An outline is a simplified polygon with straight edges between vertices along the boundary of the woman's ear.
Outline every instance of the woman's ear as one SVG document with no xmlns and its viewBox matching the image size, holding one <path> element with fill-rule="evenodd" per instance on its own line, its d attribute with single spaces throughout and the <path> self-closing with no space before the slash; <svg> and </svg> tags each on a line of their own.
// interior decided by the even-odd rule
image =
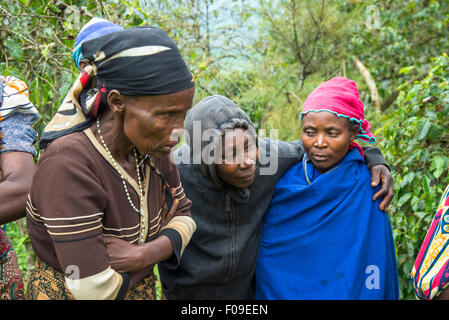
<svg viewBox="0 0 449 320">
<path fill-rule="evenodd" d="M 79 65 L 81 71 L 83 71 L 83 69 L 87 66 L 88 62 L 88 60 L 80 60 Z"/>
<path fill-rule="evenodd" d="M 355 124 L 351 123 L 350 124 L 350 137 L 352 143 L 355 139 L 356 139 L 359 128 L 359 125 L 354 123 Z"/>
<path fill-rule="evenodd" d="M 110 91 L 108 95 L 107 100 L 108 105 L 112 112 L 120 114 L 123 114 L 125 111 L 125 96 L 121 95 L 119 91 L 115 89 L 114 89 Z"/>
</svg>

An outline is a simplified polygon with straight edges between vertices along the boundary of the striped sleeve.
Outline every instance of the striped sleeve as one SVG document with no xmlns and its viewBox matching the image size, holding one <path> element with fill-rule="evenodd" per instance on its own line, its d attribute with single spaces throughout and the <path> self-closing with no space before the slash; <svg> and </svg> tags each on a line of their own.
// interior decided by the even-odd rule
<svg viewBox="0 0 449 320">
<path fill-rule="evenodd" d="M 66 277 L 66 285 L 76 299 L 115 299 L 127 284 L 121 275 L 111 268 L 102 234 L 103 213 L 107 204 L 107 195 L 101 184 L 100 180 L 95 173 L 95 168 L 92 168 L 73 158 L 61 155 L 49 157 L 40 163 L 34 177 L 26 209 L 29 217 L 35 222 L 43 224 L 52 240 L 60 266 Z"/>
<path fill-rule="evenodd" d="M 160 235 L 164 235 L 168 237 L 172 243 L 174 251 L 173 257 L 165 262 L 165 266 L 172 268 L 176 268 L 179 264 L 184 251 L 196 229 L 196 225 L 191 215 L 190 210 L 192 203 L 186 196 L 181 181 L 178 169 L 171 161 L 169 155 L 167 158 L 163 158 L 160 165 L 161 171 L 167 179 L 168 184 L 172 187 L 176 188 L 175 198 L 179 200 L 179 205 L 174 217 L 167 225 L 161 228 Z"/>
</svg>

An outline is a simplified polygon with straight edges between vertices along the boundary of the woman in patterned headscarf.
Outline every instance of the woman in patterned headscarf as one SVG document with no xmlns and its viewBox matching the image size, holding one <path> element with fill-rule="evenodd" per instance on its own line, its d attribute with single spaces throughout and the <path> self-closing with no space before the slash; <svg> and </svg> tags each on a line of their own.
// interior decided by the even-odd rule
<svg viewBox="0 0 449 320">
<path fill-rule="evenodd" d="M 33 144 L 37 137 L 37 133 L 33 130 L 31 126 L 38 116 L 38 112 L 28 99 L 29 93 L 27 85 L 23 81 L 11 76 L 0 76 L 0 167 L 1 171 L 0 188 L 0 225 L 11 222 L 23 217 L 25 214 L 26 198 L 31 182 L 34 165 L 33 157 L 37 154 Z M 4 227 L 0 231 L 0 300 L 15 300 L 24 298 L 24 288 L 21 274 L 17 262 L 16 255 L 11 243 L 6 236 Z"/>
<path fill-rule="evenodd" d="M 170 150 L 179 142 L 171 136 L 183 128 L 185 114 L 192 104 L 194 89 L 192 76 L 173 41 L 159 28 L 130 28 L 105 35 L 82 43 L 81 49 L 84 60 L 89 62 L 69 92 L 55 116 L 44 130 L 39 146 L 45 149 L 38 162 L 27 207 L 27 218 L 31 242 L 38 258 L 27 288 L 27 298 L 33 299 L 155 299 L 153 265 L 163 260 L 176 267 L 196 226 L 190 215 L 191 201 L 185 197 L 176 166 L 169 159 Z M 139 257 L 131 265 L 125 255 Z"/>
</svg>

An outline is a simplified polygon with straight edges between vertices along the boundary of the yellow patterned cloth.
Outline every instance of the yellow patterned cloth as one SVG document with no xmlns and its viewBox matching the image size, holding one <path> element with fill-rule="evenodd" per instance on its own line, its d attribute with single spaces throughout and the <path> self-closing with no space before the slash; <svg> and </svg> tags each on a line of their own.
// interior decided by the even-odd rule
<svg viewBox="0 0 449 320">
<path fill-rule="evenodd" d="M 449 185 L 442 196 L 437 211 L 418 254 L 411 273 L 415 294 L 418 299 L 434 299 L 449 283 L 449 193 Z"/>
<path fill-rule="evenodd" d="M 74 300 L 74 298 L 66 286 L 64 274 L 56 270 L 41 260 L 37 259 L 33 270 L 28 281 L 26 296 L 26 300 Z M 129 289 L 124 298 L 124 300 L 156 300 L 156 290 L 155 286 L 156 278 L 154 274 L 151 274 L 136 284 L 133 288 Z"/>
</svg>

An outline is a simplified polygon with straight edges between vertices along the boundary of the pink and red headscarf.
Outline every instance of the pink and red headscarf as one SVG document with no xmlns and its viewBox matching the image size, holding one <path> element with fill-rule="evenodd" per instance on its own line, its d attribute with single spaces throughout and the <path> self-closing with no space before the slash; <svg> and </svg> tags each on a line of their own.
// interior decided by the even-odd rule
<svg viewBox="0 0 449 320">
<path fill-rule="evenodd" d="M 373 143 L 377 140 L 370 131 L 371 125 L 365 118 L 364 111 L 364 106 L 362 102 L 359 98 L 359 93 L 355 82 L 349 79 L 342 77 L 336 77 L 319 85 L 307 98 L 304 104 L 304 109 L 300 116 L 300 120 L 306 114 L 310 112 L 320 112 L 325 111 L 333 113 L 337 116 L 348 118 L 349 121 L 359 124 L 359 130 L 357 136 L 357 138 L 364 142 Z M 356 148 L 362 151 L 360 146 L 356 143 L 352 141 L 351 148 Z"/>
</svg>

